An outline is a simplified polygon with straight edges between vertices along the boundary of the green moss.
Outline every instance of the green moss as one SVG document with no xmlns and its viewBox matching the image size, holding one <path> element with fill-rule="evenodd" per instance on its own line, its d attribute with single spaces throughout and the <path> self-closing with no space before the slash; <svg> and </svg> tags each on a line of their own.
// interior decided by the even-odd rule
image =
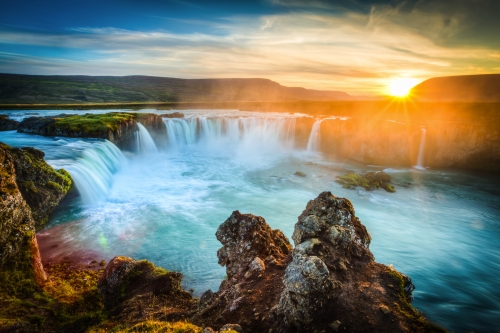
<svg viewBox="0 0 500 333">
<path fill-rule="evenodd" d="M 163 322 L 151 320 L 146 321 L 142 322 L 132 325 L 119 325 L 109 329 L 101 327 L 90 329 L 87 333 L 103 333 L 107 332 L 112 333 L 130 333 L 134 332 L 155 333 L 199 333 L 203 331 L 202 328 L 187 322 Z M 227 333 L 232 333 L 236 331 L 227 331 Z"/>
<path fill-rule="evenodd" d="M 85 136 L 92 137 L 106 137 L 106 134 L 110 131 L 116 131 L 122 123 L 130 121 L 144 116 L 146 114 L 136 113 L 112 112 L 111 113 L 101 114 L 89 114 L 79 115 L 57 118 L 55 120 L 54 127 L 59 130 L 80 133 L 85 133 Z"/>
<path fill-rule="evenodd" d="M 439 326 L 433 323 L 428 321 L 418 310 L 414 308 L 408 299 L 405 292 L 404 288 L 405 282 L 403 278 L 402 274 L 393 269 L 388 268 L 387 271 L 392 277 L 396 283 L 398 290 L 397 294 L 399 299 L 399 303 L 394 303 L 396 310 L 402 315 L 408 319 L 412 321 L 416 320 L 425 328 L 425 332 L 439 332 L 446 333 L 447 331 Z"/>
<path fill-rule="evenodd" d="M 363 187 L 367 190 L 382 188 L 389 192 L 393 193 L 397 191 L 391 183 L 390 185 L 391 177 L 383 172 L 369 172 L 363 175 L 351 172 L 341 176 L 337 176 L 336 182 L 342 184 L 342 187 L 348 189 L 353 189 L 359 186 Z"/>
</svg>

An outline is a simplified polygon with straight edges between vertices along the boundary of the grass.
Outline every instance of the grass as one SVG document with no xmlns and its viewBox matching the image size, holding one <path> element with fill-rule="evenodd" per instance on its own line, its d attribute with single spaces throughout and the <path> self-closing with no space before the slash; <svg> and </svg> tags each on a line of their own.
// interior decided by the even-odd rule
<svg viewBox="0 0 500 333">
<path fill-rule="evenodd" d="M 202 328 L 187 322 L 172 322 L 174 323 L 157 321 L 151 320 L 146 321 L 131 325 L 118 325 L 109 329 L 110 328 L 104 327 L 99 327 L 93 328 L 88 330 L 87 333 L 130 333 L 134 332 L 153 333 L 200 333 L 204 330 Z"/>
<path fill-rule="evenodd" d="M 75 132 L 79 133 L 84 132 L 90 136 L 97 135 L 101 133 L 107 133 L 109 130 L 116 131 L 121 123 L 132 121 L 137 115 L 129 113 L 111 112 L 113 113 L 101 114 L 89 114 L 69 116 L 70 117 L 57 118 L 54 124 L 55 128 L 66 131 Z"/>
</svg>

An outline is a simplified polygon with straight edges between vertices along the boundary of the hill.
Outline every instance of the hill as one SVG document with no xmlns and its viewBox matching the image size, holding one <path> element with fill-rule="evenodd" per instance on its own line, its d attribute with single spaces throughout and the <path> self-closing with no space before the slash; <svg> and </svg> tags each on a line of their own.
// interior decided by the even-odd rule
<svg viewBox="0 0 500 333">
<path fill-rule="evenodd" d="M 411 91 L 411 95 L 415 98 L 422 101 L 439 102 L 500 102 L 500 74 L 488 74 L 486 75 L 474 75 L 460 76 L 438 77 L 429 79 L 414 87 Z"/>
<path fill-rule="evenodd" d="M 310 101 L 355 100 L 358 98 L 339 91 L 329 91 L 313 90 L 297 87 L 286 87 L 267 79 L 184 79 L 146 76 L 45 76 L 6 74 L 0 74 L 0 104 L 25 104 L 38 103 L 43 104 L 98 103 L 162 102 L 211 102 L 234 101 Z"/>
</svg>

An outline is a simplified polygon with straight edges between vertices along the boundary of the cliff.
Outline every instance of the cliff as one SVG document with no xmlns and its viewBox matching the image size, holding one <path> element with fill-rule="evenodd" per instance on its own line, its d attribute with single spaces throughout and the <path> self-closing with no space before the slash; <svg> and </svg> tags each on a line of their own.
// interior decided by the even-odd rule
<svg viewBox="0 0 500 333">
<path fill-rule="evenodd" d="M 35 234 L 48 220 L 49 215 L 67 193 L 71 185 L 71 179 L 68 173 L 63 170 L 56 171 L 43 160 L 43 152 L 30 148 L 16 149 L 0 143 L 0 270 L 2 274 L 1 279 L 6 280 L 11 278 L 34 277 L 39 281 L 44 281 L 46 277 L 42 267 Z"/>
<path fill-rule="evenodd" d="M 438 77 L 429 79 L 419 84 L 410 90 L 410 96 L 418 100 L 429 101 L 433 102 L 442 101 L 480 102 L 500 102 L 500 74 L 488 74 L 486 75 L 474 75 L 460 76 Z"/>
<path fill-rule="evenodd" d="M 387 120 L 359 117 L 353 117 L 347 120 L 333 119 L 324 119 L 320 125 L 319 143 L 320 151 L 334 157 L 338 160 L 351 160 L 365 164 L 408 167 L 417 165 L 419 155 L 423 137 L 422 129 L 426 129 L 423 150 L 423 163 L 424 167 L 441 168 L 452 168 L 482 170 L 500 172 L 500 132 L 496 121 L 462 121 L 426 119 L 418 121 L 401 121 Z M 297 122 L 296 143 L 300 148 L 305 148 L 314 120 L 310 118 L 299 118 Z"/>
<path fill-rule="evenodd" d="M 134 133 L 138 131 L 137 123 L 140 123 L 150 130 L 153 136 L 165 136 L 166 129 L 161 117 L 155 114 L 149 113 L 136 113 L 112 112 L 104 114 L 95 114 L 73 115 L 62 114 L 57 116 L 45 117 L 32 117 L 26 118 L 18 125 L 18 132 L 36 134 L 47 136 L 57 136 L 107 139 L 122 148 L 128 148 L 135 140 Z"/>
</svg>

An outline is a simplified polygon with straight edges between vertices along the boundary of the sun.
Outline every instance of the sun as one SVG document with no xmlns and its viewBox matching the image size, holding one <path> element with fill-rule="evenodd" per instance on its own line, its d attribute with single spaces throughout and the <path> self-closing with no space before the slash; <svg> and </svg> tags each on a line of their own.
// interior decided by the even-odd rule
<svg viewBox="0 0 500 333">
<path fill-rule="evenodd" d="M 410 90 L 419 82 L 417 79 L 409 78 L 399 78 L 390 82 L 388 85 L 389 94 L 392 96 L 399 97 L 403 97 L 407 96 Z"/>
</svg>

